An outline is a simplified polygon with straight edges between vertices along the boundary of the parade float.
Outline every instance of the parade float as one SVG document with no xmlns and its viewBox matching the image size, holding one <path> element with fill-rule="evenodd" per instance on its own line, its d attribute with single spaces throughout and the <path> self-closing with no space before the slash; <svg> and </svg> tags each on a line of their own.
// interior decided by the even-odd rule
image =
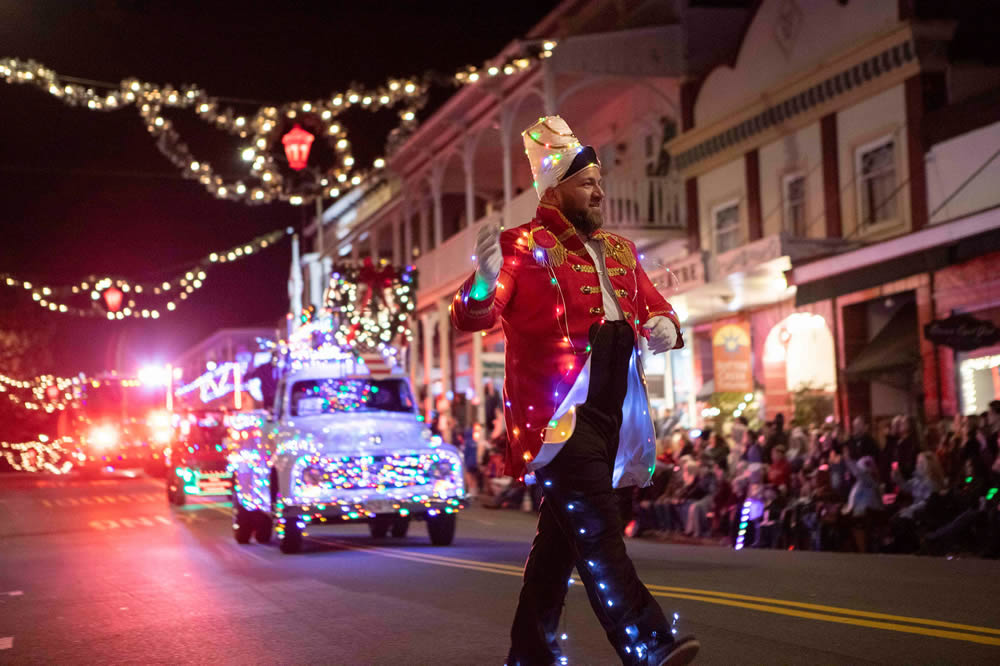
<svg viewBox="0 0 1000 666">
<path fill-rule="evenodd" d="M 269 542 L 274 531 L 284 553 L 300 552 L 309 530 L 333 524 L 367 523 L 372 537 L 405 536 L 412 521 L 425 521 L 432 544 L 449 545 L 455 536 L 458 512 L 465 506 L 462 460 L 458 450 L 431 434 L 421 414 L 402 360 L 410 335 L 408 321 L 414 306 L 416 275 L 412 268 L 368 264 L 334 267 L 323 306 L 292 317 L 288 338 L 273 345 L 273 362 L 267 384 L 274 384 L 271 408 L 229 416 L 229 467 L 233 475 L 233 523 L 236 542 Z"/>
</svg>

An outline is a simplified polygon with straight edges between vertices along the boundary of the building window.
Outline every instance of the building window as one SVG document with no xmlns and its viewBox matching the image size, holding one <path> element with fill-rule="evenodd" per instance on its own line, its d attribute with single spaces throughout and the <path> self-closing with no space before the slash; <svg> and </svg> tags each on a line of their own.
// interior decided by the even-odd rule
<svg viewBox="0 0 1000 666">
<path fill-rule="evenodd" d="M 806 179 L 804 173 L 788 174 L 783 179 L 784 226 L 784 230 L 794 237 L 807 237 L 806 202 Z"/>
<path fill-rule="evenodd" d="M 737 201 L 717 206 L 713 211 L 713 218 L 715 241 L 715 252 L 720 254 L 736 248 L 741 245 L 739 218 L 739 205 Z"/>
<path fill-rule="evenodd" d="M 856 158 L 857 162 L 857 176 L 859 196 L 859 227 L 865 228 L 897 217 L 895 139 L 890 136 L 858 149 Z"/>
</svg>

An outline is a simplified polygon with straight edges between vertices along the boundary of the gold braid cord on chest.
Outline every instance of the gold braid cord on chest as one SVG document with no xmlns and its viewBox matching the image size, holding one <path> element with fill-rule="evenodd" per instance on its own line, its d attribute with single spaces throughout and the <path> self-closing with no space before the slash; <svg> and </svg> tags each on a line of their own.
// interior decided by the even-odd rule
<svg viewBox="0 0 1000 666">
<path fill-rule="evenodd" d="M 565 246 L 547 229 L 539 227 L 530 232 L 528 240 L 528 248 L 537 263 L 554 268 L 563 264 L 566 260 L 568 252 Z"/>
<path fill-rule="evenodd" d="M 606 255 L 612 258 L 618 263 L 630 270 L 636 268 L 636 259 L 630 248 L 627 244 L 608 234 L 604 234 L 603 237 Z"/>
</svg>

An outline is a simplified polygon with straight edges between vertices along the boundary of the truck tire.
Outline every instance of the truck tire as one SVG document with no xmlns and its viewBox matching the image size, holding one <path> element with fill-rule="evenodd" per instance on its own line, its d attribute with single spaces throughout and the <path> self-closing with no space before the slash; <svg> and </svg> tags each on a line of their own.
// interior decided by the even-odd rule
<svg viewBox="0 0 1000 666">
<path fill-rule="evenodd" d="M 303 544 L 303 537 L 301 529 L 297 526 L 297 517 L 286 518 L 283 534 L 279 535 L 279 547 L 282 553 L 287 554 L 293 554 L 298 553 L 302 550 Z"/>
<path fill-rule="evenodd" d="M 255 521 L 254 537 L 259 544 L 266 544 L 270 543 L 272 536 L 272 530 L 273 522 L 271 516 L 267 513 L 263 511 L 254 511 L 254 517 Z"/>
<path fill-rule="evenodd" d="M 385 537 L 389 531 L 390 527 L 395 527 L 392 521 L 392 518 L 388 516 L 375 516 L 368 521 L 370 533 L 373 538 L 380 539 Z"/>
<path fill-rule="evenodd" d="M 248 544 L 250 540 L 255 527 L 255 524 L 253 512 L 249 511 L 243 507 L 238 498 L 234 487 L 232 496 L 233 516 L 233 525 L 234 537 L 237 543 L 242 544 Z"/>
<path fill-rule="evenodd" d="M 393 520 L 391 530 L 391 536 L 395 538 L 402 538 L 407 536 L 409 526 L 410 522 L 409 518 L 398 517 Z"/>
<path fill-rule="evenodd" d="M 432 544 L 436 546 L 446 546 L 452 543 L 456 532 L 457 518 L 456 514 L 439 513 L 438 515 L 426 518 L 428 532 Z"/>
<path fill-rule="evenodd" d="M 168 501 L 171 505 L 182 506 L 186 504 L 186 494 L 183 488 L 183 483 L 177 476 L 173 469 L 166 475 L 166 493 Z"/>
</svg>

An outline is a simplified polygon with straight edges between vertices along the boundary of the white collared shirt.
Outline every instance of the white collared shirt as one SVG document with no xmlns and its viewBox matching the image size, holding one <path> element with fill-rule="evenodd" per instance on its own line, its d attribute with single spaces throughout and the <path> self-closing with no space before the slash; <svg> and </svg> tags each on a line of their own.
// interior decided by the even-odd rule
<svg viewBox="0 0 1000 666">
<path fill-rule="evenodd" d="M 590 239 L 585 241 L 584 245 L 594 262 L 601 286 L 604 313 L 606 321 L 614 321 L 624 319 L 623 314 L 609 276 L 605 260 L 604 243 L 601 239 Z"/>
</svg>

